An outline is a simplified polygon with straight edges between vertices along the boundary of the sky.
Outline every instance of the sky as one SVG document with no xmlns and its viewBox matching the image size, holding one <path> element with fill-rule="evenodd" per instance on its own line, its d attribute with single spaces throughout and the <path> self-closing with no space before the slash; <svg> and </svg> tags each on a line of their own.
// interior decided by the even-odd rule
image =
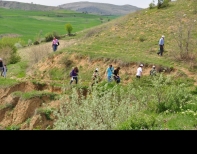
<svg viewBox="0 0 197 154">
<path fill-rule="evenodd" d="M 19 2 L 30 3 L 43 5 L 50 6 L 56 6 L 69 3 L 78 2 L 90 2 L 105 3 L 117 5 L 123 5 L 127 4 L 141 8 L 148 8 L 150 3 L 154 1 L 152 0 L 10 0 L 12 1 Z M 2 0 L 5 1 L 9 1 L 7 0 Z"/>
</svg>

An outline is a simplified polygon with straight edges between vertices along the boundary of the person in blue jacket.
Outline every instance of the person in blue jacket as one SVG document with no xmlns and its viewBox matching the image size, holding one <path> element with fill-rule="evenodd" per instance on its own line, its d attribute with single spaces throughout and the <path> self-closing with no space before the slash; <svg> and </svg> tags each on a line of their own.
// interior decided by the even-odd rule
<svg viewBox="0 0 197 154">
<path fill-rule="evenodd" d="M 159 52 L 156 53 L 161 56 L 162 56 L 164 51 L 164 40 L 165 36 L 163 34 L 159 41 Z"/>
</svg>

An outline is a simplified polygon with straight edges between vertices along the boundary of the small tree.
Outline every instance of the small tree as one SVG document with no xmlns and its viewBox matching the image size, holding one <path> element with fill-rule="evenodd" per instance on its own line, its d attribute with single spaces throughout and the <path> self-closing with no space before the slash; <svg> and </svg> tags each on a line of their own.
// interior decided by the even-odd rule
<svg viewBox="0 0 197 154">
<path fill-rule="evenodd" d="M 158 0 L 157 7 L 158 9 L 168 7 L 169 6 L 169 2 L 172 0 Z"/>
<path fill-rule="evenodd" d="M 72 25 L 69 23 L 65 25 L 66 30 L 69 36 L 70 36 L 73 29 Z"/>
<path fill-rule="evenodd" d="M 149 5 L 149 9 L 153 9 L 155 6 L 155 1 L 153 0 Z"/>
</svg>

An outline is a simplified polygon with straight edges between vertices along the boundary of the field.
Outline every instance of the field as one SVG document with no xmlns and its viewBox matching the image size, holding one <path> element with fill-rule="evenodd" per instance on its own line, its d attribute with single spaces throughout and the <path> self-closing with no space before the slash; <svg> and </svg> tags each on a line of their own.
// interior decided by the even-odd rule
<svg viewBox="0 0 197 154">
<path fill-rule="evenodd" d="M 96 26 L 114 19 L 118 17 L 119 16 L 104 16 L 94 15 L 82 13 L 78 13 L 71 11 L 64 10 L 44 11 L 29 11 L 12 9 L 8 9 L 0 8 L 0 23 L 1 21 L 0 30 L 0 35 L 10 34 L 18 36 L 24 41 L 27 42 L 30 38 L 30 40 L 34 41 L 38 34 L 42 36 L 44 38 L 45 34 L 55 32 L 60 35 L 64 35 L 67 34 L 65 27 L 66 24 L 69 23 L 72 25 L 73 29 L 72 33 L 76 33 L 85 29 L 87 29 Z"/>
</svg>

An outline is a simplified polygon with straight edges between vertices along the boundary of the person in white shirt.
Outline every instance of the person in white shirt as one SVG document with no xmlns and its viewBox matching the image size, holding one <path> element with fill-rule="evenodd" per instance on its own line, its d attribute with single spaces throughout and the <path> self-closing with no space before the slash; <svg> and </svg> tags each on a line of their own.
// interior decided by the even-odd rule
<svg viewBox="0 0 197 154">
<path fill-rule="evenodd" d="M 138 68 L 137 69 L 136 77 L 139 78 L 142 76 L 142 70 L 143 64 L 140 64 Z"/>
</svg>

